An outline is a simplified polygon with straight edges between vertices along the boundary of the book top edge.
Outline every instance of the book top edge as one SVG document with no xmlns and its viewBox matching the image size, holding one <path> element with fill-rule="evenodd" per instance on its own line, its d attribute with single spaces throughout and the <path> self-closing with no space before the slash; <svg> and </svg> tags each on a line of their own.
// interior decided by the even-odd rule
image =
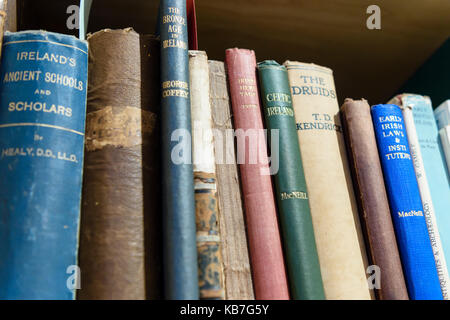
<svg viewBox="0 0 450 320">
<path fill-rule="evenodd" d="M 188 53 L 189 57 L 202 56 L 208 57 L 207 56 L 207 55 L 206 51 L 202 50 L 189 50 Z"/>
<path fill-rule="evenodd" d="M 387 109 L 387 108 L 391 109 L 400 110 L 401 112 L 401 107 L 395 104 L 389 103 L 385 104 L 381 104 L 373 105 L 372 104 L 371 109 L 376 109 L 383 108 Z"/>
<path fill-rule="evenodd" d="M 126 27 L 128 28 L 118 29 L 113 29 L 107 28 L 97 31 L 93 33 L 88 33 L 87 35 L 87 39 L 89 40 L 95 37 L 97 37 L 106 33 L 112 34 L 116 34 L 129 35 L 137 37 L 148 37 L 157 40 L 161 37 L 158 36 L 153 34 L 141 34 L 137 32 L 131 27 Z"/>
<path fill-rule="evenodd" d="M 367 106 L 369 105 L 367 100 L 365 98 L 357 99 L 349 98 L 345 98 L 344 102 L 341 107 L 341 109 L 344 109 L 346 105 L 354 104 L 357 105 L 362 105 L 360 104 Z"/>
<path fill-rule="evenodd" d="M 399 106 L 403 109 L 407 108 L 412 110 L 414 108 L 418 106 L 422 107 L 426 106 L 432 109 L 432 104 L 431 100 L 429 96 L 410 93 L 403 93 L 397 95 L 388 101 L 388 103 L 395 104 Z"/>
<path fill-rule="evenodd" d="M 267 60 L 257 63 L 257 68 L 262 70 L 263 69 L 273 69 L 286 71 L 286 67 L 280 64 L 274 60 Z"/>
<path fill-rule="evenodd" d="M 296 69 L 307 70 L 313 70 L 327 73 L 331 75 L 333 74 L 333 70 L 331 68 L 319 65 L 312 63 L 305 63 L 303 62 L 286 60 L 283 64 L 287 69 L 288 70 Z"/>
<path fill-rule="evenodd" d="M 215 60 L 208 60 L 208 63 L 217 64 L 224 64 L 224 62 L 223 61 Z"/>
<path fill-rule="evenodd" d="M 253 50 L 249 49 L 240 48 L 234 47 L 236 48 L 230 48 L 226 49 L 226 54 L 235 53 L 243 54 L 253 56 L 255 56 L 255 52 Z"/>
<path fill-rule="evenodd" d="M 436 110 L 441 109 L 439 110 L 444 109 L 450 109 L 450 99 L 446 100 L 439 105 L 436 109 Z"/>
<path fill-rule="evenodd" d="M 124 34 L 128 35 L 139 36 L 139 34 L 131 27 L 127 27 L 129 28 L 119 29 L 111 29 L 107 28 L 97 31 L 93 33 L 88 33 L 87 35 L 87 39 L 89 40 L 93 38 L 97 37 L 106 33 L 117 34 Z"/>
<path fill-rule="evenodd" d="M 87 48 L 88 44 L 86 40 L 82 40 L 72 35 L 63 34 L 59 33 L 51 32 L 43 30 L 24 30 L 26 31 L 13 32 L 5 31 L 3 41 L 3 46 L 10 44 L 26 43 L 33 42 L 41 42 L 56 43 L 65 45 L 69 45 L 87 54 Z"/>
</svg>

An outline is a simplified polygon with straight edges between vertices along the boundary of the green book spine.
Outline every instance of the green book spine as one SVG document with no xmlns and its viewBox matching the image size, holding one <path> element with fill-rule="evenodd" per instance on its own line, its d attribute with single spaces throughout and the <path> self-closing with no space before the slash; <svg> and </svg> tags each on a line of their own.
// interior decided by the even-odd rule
<svg viewBox="0 0 450 320">
<path fill-rule="evenodd" d="M 287 72 L 285 68 L 274 61 L 265 61 L 258 64 L 259 77 L 261 85 L 261 95 L 267 129 L 272 130 L 278 130 L 279 136 L 279 153 L 272 147 L 272 169 L 274 165 L 274 160 L 278 155 L 278 171 L 274 176 L 276 195 L 279 210 L 287 267 L 290 288 L 293 299 L 310 300 L 316 300 L 325 299 L 323 286 L 309 205 L 307 189 L 299 146 Z M 270 145 L 274 146 L 276 141 L 272 141 Z M 272 136 L 269 131 L 268 136 Z"/>
</svg>

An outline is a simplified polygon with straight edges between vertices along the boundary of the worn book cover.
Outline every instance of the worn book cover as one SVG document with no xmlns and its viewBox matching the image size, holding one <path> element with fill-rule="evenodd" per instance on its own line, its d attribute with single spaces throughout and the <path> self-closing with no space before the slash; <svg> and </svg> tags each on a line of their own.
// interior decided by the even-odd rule
<svg viewBox="0 0 450 320">
<path fill-rule="evenodd" d="M 215 163 L 212 115 L 209 91 L 209 72 L 206 52 L 190 50 L 189 55 L 189 66 L 191 93 L 192 147 L 192 158 L 193 162 L 196 216 L 197 245 L 199 276 L 200 299 L 224 299 L 223 276 L 223 269 L 221 253 L 221 241 L 219 221 L 219 217 Z"/>
<path fill-rule="evenodd" d="M 5 32 L 2 54 L 0 96 L 0 299 L 73 299 L 78 284 L 79 269 L 77 260 L 85 125 L 87 81 L 88 48 L 87 43 L 71 36 L 41 31 L 26 31 L 15 33 Z"/>
<path fill-rule="evenodd" d="M 258 64 L 261 95 L 263 110 L 268 130 L 277 131 L 278 140 L 273 142 L 270 146 L 278 145 L 277 150 L 271 149 L 271 158 L 278 157 L 278 172 L 274 175 L 276 199 L 277 197 L 288 275 L 288 280 L 293 299 L 310 300 L 319 300 L 325 298 L 310 210 L 308 193 L 303 169 L 295 123 L 294 111 L 292 107 L 292 100 L 287 72 L 286 68 L 273 61 L 265 61 Z"/>
<path fill-rule="evenodd" d="M 161 275 L 160 204 L 159 186 L 157 182 L 159 167 L 159 137 L 158 133 L 159 107 L 159 42 L 155 37 L 139 35 L 130 28 L 117 30 L 106 29 L 88 36 L 89 48 L 89 78 L 86 130 L 86 139 L 80 245 L 81 288 L 78 292 L 78 299 L 134 299 L 159 298 L 162 290 L 160 280 Z"/>
<path fill-rule="evenodd" d="M 288 71 L 296 123 L 308 193 L 314 230 L 326 299 L 371 299 L 366 275 L 367 259 L 354 194 L 346 153 L 335 88 L 332 70 L 318 65 L 287 61 L 285 65 Z"/>
<path fill-rule="evenodd" d="M 404 119 L 400 107 L 393 104 L 382 104 L 371 107 L 371 113 L 388 196 L 404 273 L 410 299 L 416 300 L 442 300 L 443 297 L 427 227 L 426 220 L 415 173 L 413 161 L 408 142 Z"/>
<path fill-rule="evenodd" d="M 399 253 L 397 245 L 386 191 L 370 111 L 370 107 L 366 100 L 354 100 L 347 97 L 340 110 L 349 158 L 349 162 L 352 173 L 357 201 L 366 242 L 368 257 L 371 264 L 379 267 L 380 273 L 379 283 L 373 283 L 377 298 L 383 300 L 407 300 L 408 296 Z"/>
<path fill-rule="evenodd" d="M 289 294 L 277 214 L 270 173 L 266 142 L 264 138 L 263 124 L 256 73 L 256 59 L 254 51 L 234 48 L 226 50 L 226 61 L 233 111 L 233 118 L 235 126 L 237 139 L 237 156 L 240 167 L 242 187 L 245 209 L 255 294 L 256 300 L 289 299 Z"/>
<path fill-rule="evenodd" d="M 230 99 L 227 84 L 227 80 L 224 63 L 220 61 L 209 61 L 210 99 L 214 131 L 214 145 L 215 151 L 219 217 L 221 240 L 221 252 L 222 252 L 225 294 L 226 300 L 254 300 L 254 295 L 244 217 L 242 198 L 236 159 Z"/>
<path fill-rule="evenodd" d="M 446 231 L 450 223 L 450 185 L 443 157 L 443 153 L 440 143 L 438 130 L 434 116 L 431 101 L 429 97 L 411 94 L 401 94 L 392 99 L 391 103 L 399 105 L 402 109 L 410 149 L 423 206 L 439 278 L 444 299 L 448 300 L 450 283 L 446 257 L 450 256 L 450 233 Z"/>
</svg>

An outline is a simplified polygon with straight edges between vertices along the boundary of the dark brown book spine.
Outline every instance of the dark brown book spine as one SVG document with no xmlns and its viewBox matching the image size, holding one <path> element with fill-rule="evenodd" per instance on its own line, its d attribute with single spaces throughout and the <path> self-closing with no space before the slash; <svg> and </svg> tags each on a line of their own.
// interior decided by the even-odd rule
<svg viewBox="0 0 450 320">
<path fill-rule="evenodd" d="M 104 30 L 89 36 L 89 79 L 86 130 L 86 138 L 80 246 L 81 290 L 77 291 L 79 299 L 143 299 L 160 298 L 161 286 L 160 213 L 158 173 L 159 161 L 158 133 L 159 101 L 159 40 L 150 36 L 140 36 L 131 29 L 119 30 Z"/>
<path fill-rule="evenodd" d="M 366 100 L 358 100 L 346 99 L 341 109 L 341 114 L 352 173 L 363 232 L 366 239 L 367 251 L 372 264 L 378 266 L 380 272 L 370 273 L 376 276 L 380 276 L 378 289 L 376 277 L 372 283 L 375 287 L 377 298 L 385 300 L 407 300 L 408 296 L 392 221 L 383 176 L 369 105 Z"/>
</svg>

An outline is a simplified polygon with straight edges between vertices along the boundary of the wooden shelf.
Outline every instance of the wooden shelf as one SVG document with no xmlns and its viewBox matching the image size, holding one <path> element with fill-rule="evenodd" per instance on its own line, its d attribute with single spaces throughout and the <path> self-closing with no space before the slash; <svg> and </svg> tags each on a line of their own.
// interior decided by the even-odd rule
<svg viewBox="0 0 450 320">
<path fill-rule="evenodd" d="M 450 0 L 386 0 L 382 1 L 352 0 L 197 0 L 198 37 L 200 49 L 206 50 L 210 59 L 224 60 L 224 49 L 231 47 L 241 47 L 255 49 L 258 60 L 273 59 L 282 62 L 287 59 L 326 65 L 334 70 L 337 91 L 340 102 L 346 97 L 367 98 L 371 104 L 386 102 L 413 73 L 450 35 Z M 132 26 L 140 33 L 154 33 L 159 0 L 94 0 L 88 31 L 93 32 L 103 28 L 118 28 Z M 27 25 L 67 33 L 65 26 L 67 3 L 78 3 L 70 0 L 21 0 L 29 5 L 28 16 L 21 15 L 19 19 L 27 18 Z M 377 3 L 381 9 L 381 30 L 370 30 L 366 28 L 367 6 Z"/>
</svg>

